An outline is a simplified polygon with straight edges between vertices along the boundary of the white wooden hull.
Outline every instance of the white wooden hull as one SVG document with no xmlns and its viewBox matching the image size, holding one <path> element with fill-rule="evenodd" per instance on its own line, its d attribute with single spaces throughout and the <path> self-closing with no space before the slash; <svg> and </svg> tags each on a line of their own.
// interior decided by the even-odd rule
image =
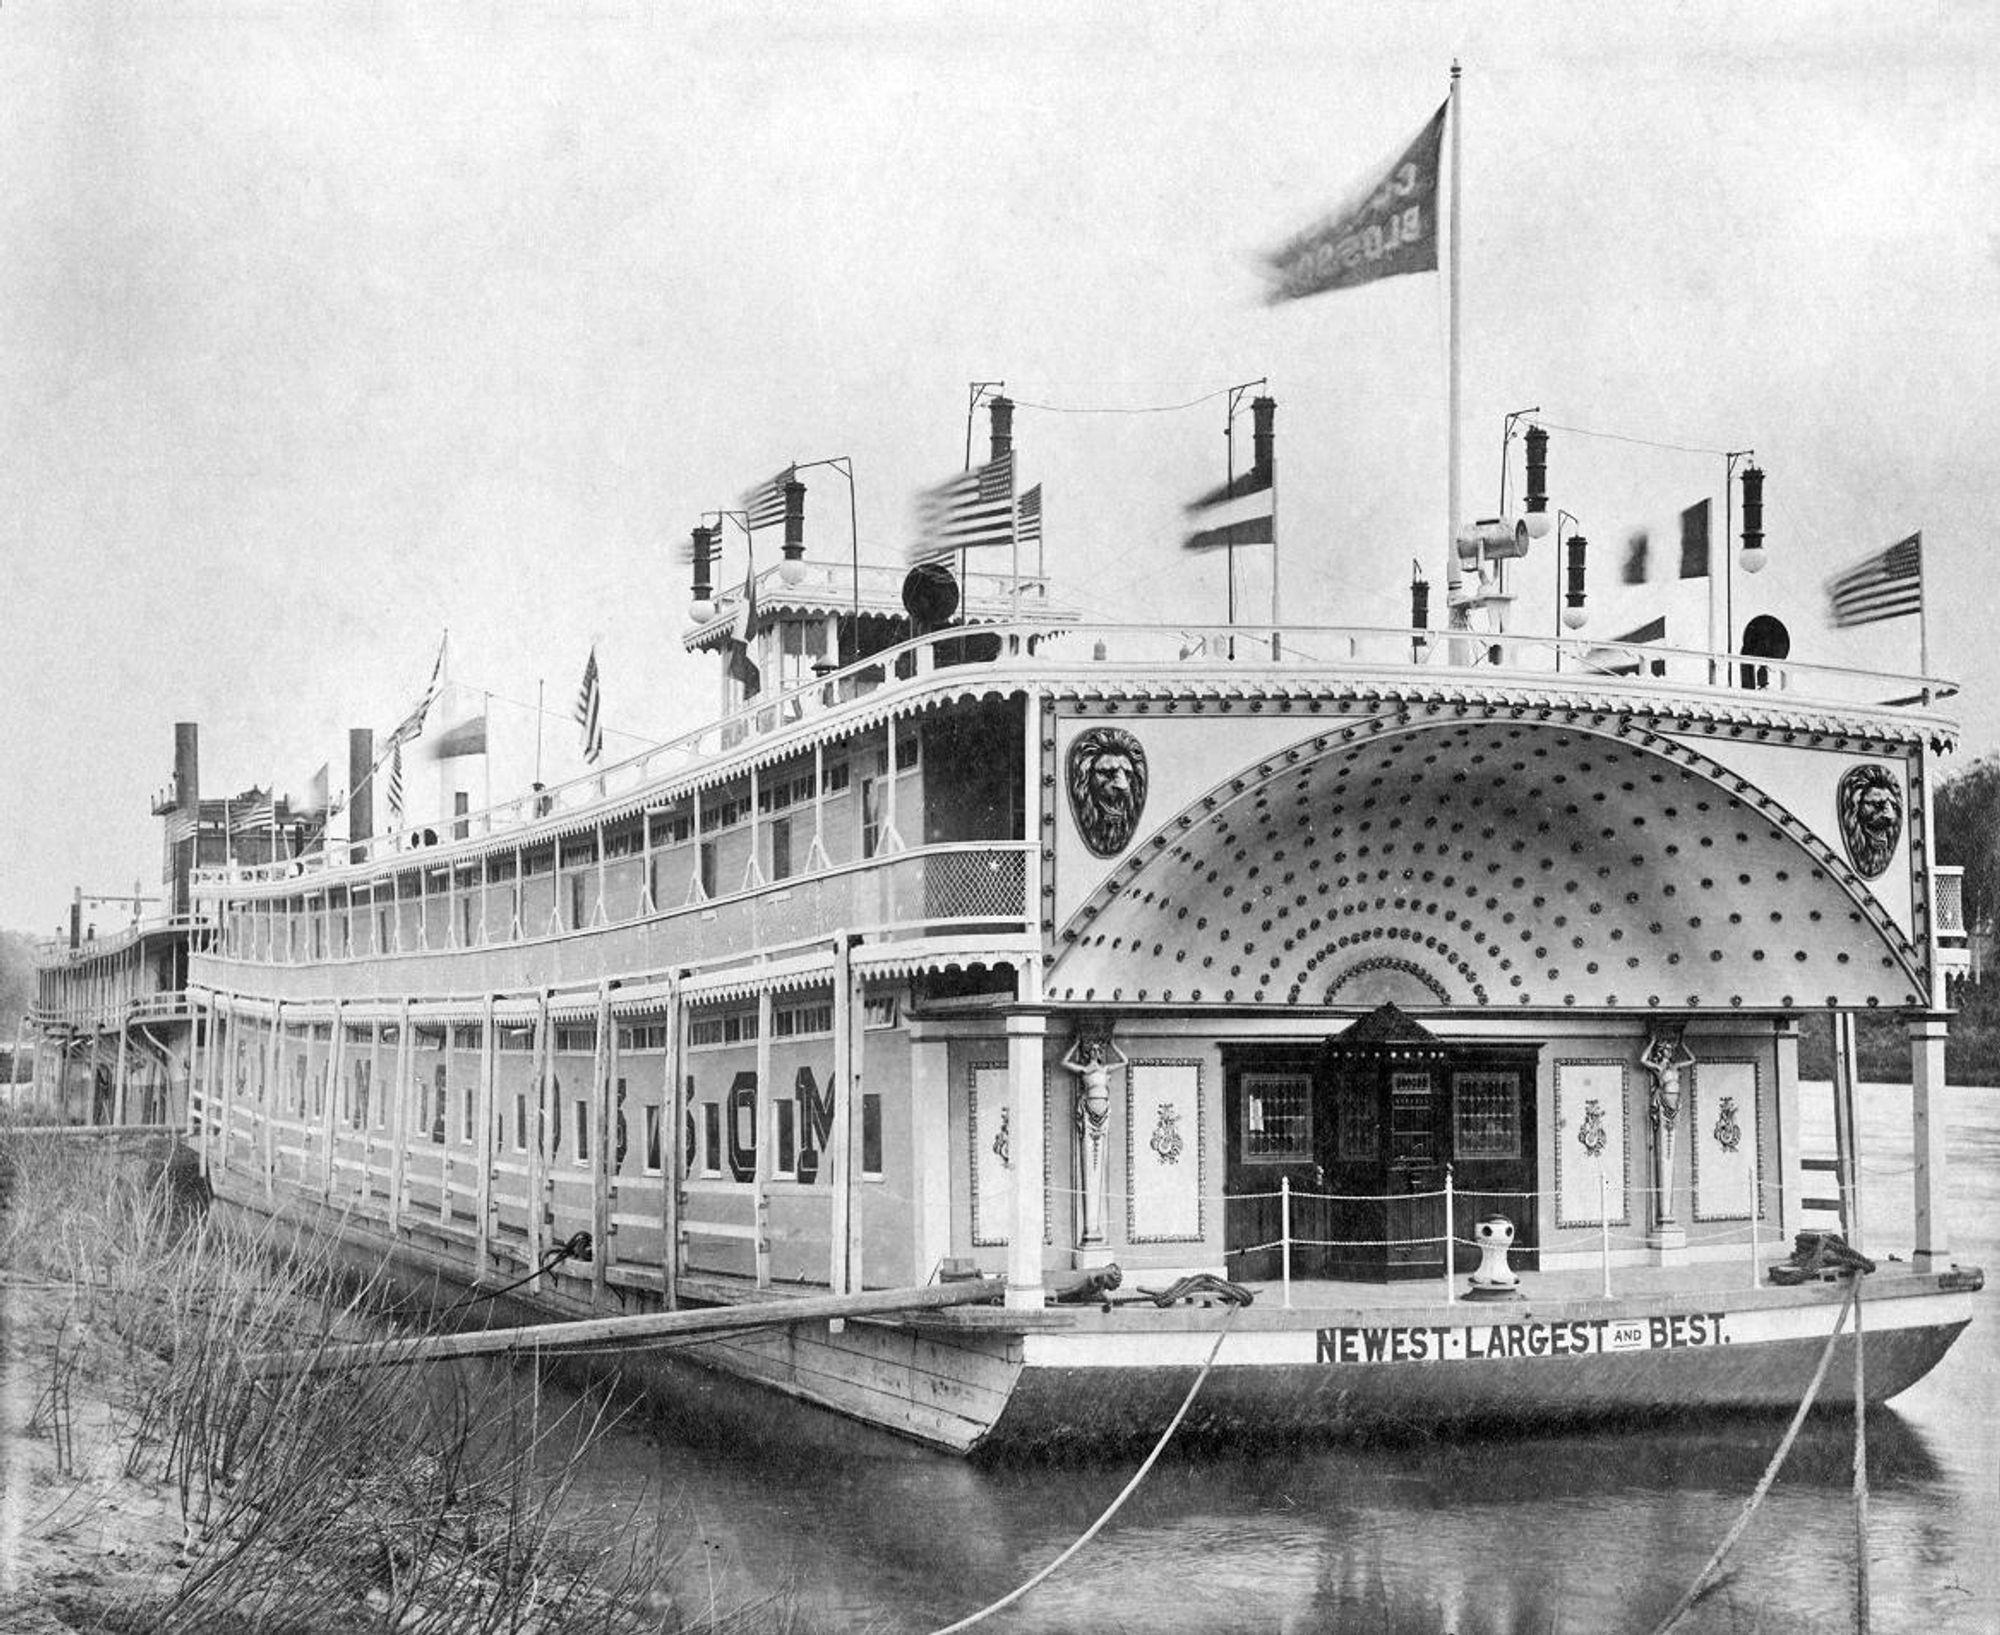
<svg viewBox="0 0 2000 1635">
<path fill-rule="evenodd" d="M 1237 1312 L 1218 1306 L 1051 1308 L 1037 1314 L 975 1307 L 905 1319 L 798 1324 L 672 1348 L 672 1354 L 954 1453 L 1063 1454 L 1153 1438 L 1169 1421 L 1212 1352 L 1216 1361 L 1187 1421 L 1187 1435 L 1222 1441 L 1549 1428 L 1622 1416 L 1791 1409 L 1803 1393 L 1845 1298 L 1840 1284 L 1793 1288 L 1654 1290 L 1625 1297 L 1530 1298 L 1500 1305 L 1410 1303 L 1285 1309 L 1269 1297 Z M 1970 1320 L 1977 1270 L 1924 1274 L 1897 1268 L 1864 1283 L 1867 1396 L 1890 1399 L 1930 1371 Z M 348 1255 L 374 1266 L 386 1258 L 399 1282 L 455 1291 L 472 1283 L 472 1265 L 454 1244 L 392 1234 L 370 1214 L 331 1215 L 317 1199 L 280 1183 L 269 1201 L 239 1173 L 215 1175 L 218 1199 L 338 1237 Z M 507 1296 L 496 1313 L 510 1320 L 589 1316 L 588 1284 L 566 1279 L 555 1289 Z M 589 1365 L 639 1388 L 670 1392 L 686 1378 L 638 1346 Z M 1852 1339 L 1843 1335 L 1819 1399 L 1829 1406 L 1852 1400 Z M 657 1296 L 628 1294 L 627 1310 L 657 1306 Z"/>
</svg>

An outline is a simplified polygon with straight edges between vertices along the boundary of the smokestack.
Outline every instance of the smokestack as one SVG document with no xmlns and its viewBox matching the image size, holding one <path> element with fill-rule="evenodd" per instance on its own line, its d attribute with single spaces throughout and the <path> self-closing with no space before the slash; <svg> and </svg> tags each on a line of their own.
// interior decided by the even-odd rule
<svg viewBox="0 0 2000 1635">
<path fill-rule="evenodd" d="M 190 912 L 190 875 L 199 862 L 200 779 L 199 774 L 198 724 L 178 721 L 174 729 L 174 810 L 186 820 L 186 842 L 174 842 L 167 847 L 168 911 L 178 916 Z"/>
<path fill-rule="evenodd" d="M 1012 451 L 1012 419 L 1015 405 L 1006 396 L 998 396 L 992 400 L 989 407 L 991 444 L 990 459 L 997 461 Z"/>
<path fill-rule="evenodd" d="M 351 860 L 360 861 L 367 854 L 360 844 L 372 838 L 372 773 L 374 762 L 372 729 L 366 727 L 350 728 L 347 813 Z"/>
<path fill-rule="evenodd" d="M 784 528 L 780 577 L 785 584 L 797 584 L 805 577 L 803 533 L 806 486 L 793 475 L 783 484 L 784 506 Z"/>
</svg>

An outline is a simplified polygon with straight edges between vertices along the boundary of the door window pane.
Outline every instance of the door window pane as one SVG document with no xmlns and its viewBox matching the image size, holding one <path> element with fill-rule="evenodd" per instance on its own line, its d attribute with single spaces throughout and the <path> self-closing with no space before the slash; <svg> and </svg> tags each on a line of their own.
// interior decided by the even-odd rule
<svg viewBox="0 0 2000 1635">
<path fill-rule="evenodd" d="M 1244 1074 L 1240 1083 L 1243 1102 L 1242 1157 L 1245 1162 L 1283 1163 L 1312 1160 L 1311 1081 L 1307 1075 Z"/>
<path fill-rule="evenodd" d="M 1509 1159 L 1521 1157 L 1521 1112 L 1520 1075 L 1510 1072 L 1463 1072 L 1453 1075 L 1453 1139 L 1456 1159 Z"/>
</svg>

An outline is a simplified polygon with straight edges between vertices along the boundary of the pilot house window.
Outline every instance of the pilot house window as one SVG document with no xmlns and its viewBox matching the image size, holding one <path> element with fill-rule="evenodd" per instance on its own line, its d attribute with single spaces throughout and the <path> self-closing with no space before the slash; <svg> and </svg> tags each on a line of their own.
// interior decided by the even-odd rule
<svg viewBox="0 0 2000 1635">
<path fill-rule="evenodd" d="M 1312 1159 L 1311 1078 L 1302 1075 L 1245 1074 L 1243 1081 L 1243 1159 L 1247 1162 L 1287 1163 Z"/>
</svg>

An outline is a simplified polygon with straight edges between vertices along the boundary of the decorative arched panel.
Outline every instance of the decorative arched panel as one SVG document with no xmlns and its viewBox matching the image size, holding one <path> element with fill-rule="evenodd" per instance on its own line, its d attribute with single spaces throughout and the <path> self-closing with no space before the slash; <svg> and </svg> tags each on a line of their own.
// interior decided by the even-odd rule
<svg viewBox="0 0 2000 1635">
<path fill-rule="evenodd" d="M 1069 919 L 1049 968 L 1047 994 L 1057 1000 L 1223 1004 L 1529 1006 L 1684 1010 L 1918 1004 L 1925 987 L 1919 953 L 1862 882 L 1811 828 L 1755 787 L 1698 751 L 1620 719 L 1560 721 L 1437 710 L 1363 722 L 1342 730 L 1323 751 L 1252 777 L 1236 771 L 1169 818 Z"/>
</svg>

